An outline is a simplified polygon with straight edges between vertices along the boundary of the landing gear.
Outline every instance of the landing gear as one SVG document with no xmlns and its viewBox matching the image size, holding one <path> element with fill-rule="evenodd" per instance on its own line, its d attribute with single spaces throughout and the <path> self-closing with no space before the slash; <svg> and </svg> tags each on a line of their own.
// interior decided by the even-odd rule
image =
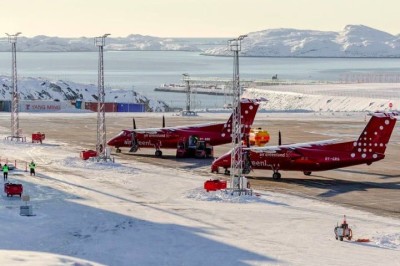
<svg viewBox="0 0 400 266">
<path fill-rule="evenodd" d="M 161 144 L 161 143 L 159 140 L 154 146 L 156 150 L 155 152 L 155 156 L 158 157 L 162 157 L 162 151 L 160 150 Z"/>
<path fill-rule="evenodd" d="M 272 164 L 272 169 L 274 173 L 273 173 L 272 177 L 274 180 L 278 180 L 281 179 L 281 174 L 277 171 L 279 171 L 279 164 L 274 164 L 273 166 Z"/>
<path fill-rule="evenodd" d="M 211 173 L 215 173 L 218 174 L 219 172 L 219 167 L 218 167 L 214 169 L 212 167 Z"/>
<path fill-rule="evenodd" d="M 225 175 L 230 175 L 230 169 L 229 171 L 227 167 L 224 172 Z"/>
<path fill-rule="evenodd" d="M 309 176 L 313 173 L 310 171 L 304 171 L 304 173 L 303 171 L 304 175 Z"/>
<path fill-rule="evenodd" d="M 116 153 L 121 153 L 121 149 L 120 148 L 116 148 Z"/>
<path fill-rule="evenodd" d="M 281 179 L 281 174 L 278 172 L 274 172 L 272 176 L 272 177 L 274 180 L 278 180 Z"/>
</svg>

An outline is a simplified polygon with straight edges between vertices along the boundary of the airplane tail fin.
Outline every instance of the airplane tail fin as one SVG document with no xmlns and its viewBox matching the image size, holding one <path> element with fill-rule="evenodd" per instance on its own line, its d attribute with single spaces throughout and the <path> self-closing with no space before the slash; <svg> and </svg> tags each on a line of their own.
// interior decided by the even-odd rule
<svg viewBox="0 0 400 266">
<path fill-rule="evenodd" d="M 241 101 L 240 105 L 241 111 L 241 123 L 243 127 L 243 133 L 248 134 L 252 125 L 259 106 L 260 102 L 264 101 L 268 101 L 267 100 L 263 98 L 253 99 L 248 99 L 243 98 Z M 232 121 L 233 115 L 232 113 L 230 117 L 227 122 L 228 123 L 225 123 L 223 128 L 222 133 L 229 134 L 231 134 L 232 130 Z"/>
<path fill-rule="evenodd" d="M 370 114 L 372 115 L 370 120 L 356 142 L 353 143 L 353 151 L 360 153 L 364 156 L 369 153 L 375 153 L 384 154 L 388 143 L 396 123 L 396 118 L 399 114 L 396 112 L 378 112 Z"/>
</svg>

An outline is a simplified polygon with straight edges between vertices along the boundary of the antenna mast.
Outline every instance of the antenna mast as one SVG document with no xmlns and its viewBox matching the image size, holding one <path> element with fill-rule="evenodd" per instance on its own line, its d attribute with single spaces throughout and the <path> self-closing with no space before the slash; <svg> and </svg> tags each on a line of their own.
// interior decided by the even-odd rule
<svg viewBox="0 0 400 266">
<path fill-rule="evenodd" d="M 105 160 L 109 159 L 109 155 L 106 151 L 106 135 L 105 112 L 105 101 L 104 78 L 104 69 L 103 52 L 103 48 L 105 44 L 105 38 L 111 34 L 104 34 L 103 36 L 95 37 L 94 40 L 95 46 L 99 47 L 98 76 L 98 97 L 97 102 L 98 100 L 97 124 L 97 141 L 96 145 L 97 157 L 98 161 L 100 159 Z"/>
<path fill-rule="evenodd" d="M 183 76 L 183 81 L 185 82 L 186 86 L 186 111 L 189 112 L 191 111 L 191 94 L 190 79 L 190 75 L 188 73 L 184 73 Z"/>
<path fill-rule="evenodd" d="M 242 139 L 243 137 L 241 121 L 241 107 L 240 103 L 241 101 L 242 89 L 240 85 L 239 70 L 239 52 L 241 49 L 241 41 L 248 35 L 242 35 L 235 39 L 229 40 L 230 51 L 233 51 L 234 58 L 233 71 L 233 85 L 232 83 L 233 100 L 232 109 L 233 107 L 232 126 L 232 144 L 233 148 L 231 154 L 231 169 L 230 173 L 231 181 L 231 189 L 234 191 L 245 192 L 246 187 L 244 187 L 242 174 L 243 172 L 243 158 Z"/>
<path fill-rule="evenodd" d="M 12 100 L 11 117 L 11 137 L 10 135 L 11 140 L 17 139 L 18 140 L 23 140 L 26 138 L 22 137 L 21 131 L 19 127 L 19 94 L 17 84 L 17 76 L 16 53 L 16 49 L 17 37 L 22 33 L 20 32 L 19 32 L 13 35 L 6 33 L 7 34 L 9 43 L 11 43 L 12 51 L 12 88 L 13 90 L 11 96 Z"/>
</svg>

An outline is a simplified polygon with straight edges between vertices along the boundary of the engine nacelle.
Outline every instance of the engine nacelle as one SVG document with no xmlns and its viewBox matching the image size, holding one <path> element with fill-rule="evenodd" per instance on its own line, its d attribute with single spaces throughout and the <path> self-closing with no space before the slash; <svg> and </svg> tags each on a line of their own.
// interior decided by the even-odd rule
<svg viewBox="0 0 400 266">
<path fill-rule="evenodd" d="M 260 146 L 258 147 L 264 146 L 269 142 L 270 138 L 270 136 L 267 130 L 263 130 L 262 128 L 258 128 L 256 129 L 251 129 L 250 132 L 249 137 L 250 145 L 253 146 Z"/>
</svg>

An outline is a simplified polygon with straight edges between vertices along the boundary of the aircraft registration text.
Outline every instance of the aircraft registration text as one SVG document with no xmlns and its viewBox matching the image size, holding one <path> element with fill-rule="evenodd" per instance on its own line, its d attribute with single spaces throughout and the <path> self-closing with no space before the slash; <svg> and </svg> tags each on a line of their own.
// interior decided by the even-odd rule
<svg viewBox="0 0 400 266">
<path fill-rule="evenodd" d="M 324 157 L 325 161 L 340 161 L 340 158 L 338 157 L 325 157 L 325 159 Z"/>
</svg>

